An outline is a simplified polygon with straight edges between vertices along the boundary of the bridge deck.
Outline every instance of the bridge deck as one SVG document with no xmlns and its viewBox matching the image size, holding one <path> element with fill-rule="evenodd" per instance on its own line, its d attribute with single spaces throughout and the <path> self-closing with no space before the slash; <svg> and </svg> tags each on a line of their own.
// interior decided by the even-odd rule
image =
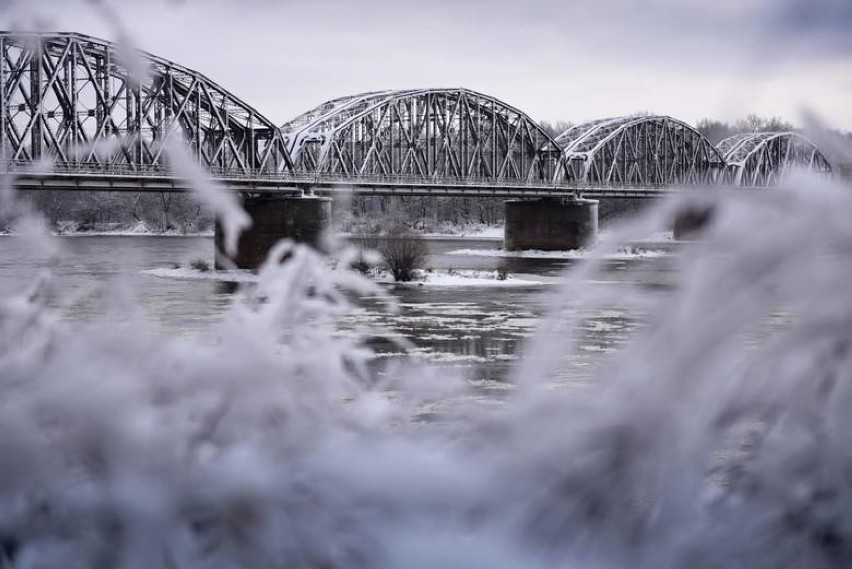
<svg viewBox="0 0 852 569">
<path fill-rule="evenodd" d="M 366 195 L 486 197 L 520 198 L 525 197 L 568 197 L 578 195 L 591 198 L 654 198 L 677 191 L 668 187 L 640 188 L 610 186 L 556 185 L 538 181 L 450 178 L 431 178 L 396 176 L 358 176 L 343 178 L 338 176 L 317 174 L 279 174 L 261 173 L 251 176 L 238 176 L 211 171 L 209 179 L 233 192 L 259 194 L 266 193 L 297 195 L 308 193 L 323 195 L 347 194 Z M 24 190 L 150 192 L 183 192 L 191 190 L 191 182 L 166 171 L 112 170 L 52 170 L 48 172 L 34 172 L 31 168 L 9 171 L 17 188 Z"/>
</svg>

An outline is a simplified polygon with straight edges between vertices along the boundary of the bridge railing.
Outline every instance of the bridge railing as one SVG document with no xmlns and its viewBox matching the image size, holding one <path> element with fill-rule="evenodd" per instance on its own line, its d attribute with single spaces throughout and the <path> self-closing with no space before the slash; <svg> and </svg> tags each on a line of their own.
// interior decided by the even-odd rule
<svg viewBox="0 0 852 569">
<path fill-rule="evenodd" d="M 487 186 L 502 187 L 557 188 L 566 187 L 549 181 L 500 178 L 467 177 L 449 176 L 422 176 L 375 174 L 360 174 L 348 175 L 328 173 L 305 173 L 303 174 L 295 174 L 296 179 L 302 177 L 318 185 L 324 185 L 348 182 L 357 185 L 369 184 L 393 186 L 441 186 L 462 187 L 466 186 L 475 187 Z"/>
<path fill-rule="evenodd" d="M 496 186 L 563 187 L 548 181 L 495 178 L 482 178 L 443 176 L 437 177 L 401 175 L 319 173 L 315 172 L 271 172 L 267 170 L 252 170 L 248 171 L 216 167 L 203 169 L 212 179 L 284 182 L 291 182 L 305 185 L 314 184 L 322 185 L 351 183 L 356 184 L 371 183 L 385 185 L 422 185 L 481 186 L 486 184 Z M 73 175 L 82 176 L 176 178 L 173 168 L 166 165 L 137 165 L 114 163 L 99 163 L 46 161 L 7 161 L 0 164 L 2 171 L 25 176 Z"/>
<path fill-rule="evenodd" d="M 593 190 L 599 192 L 604 189 L 623 190 L 637 189 L 634 184 L 609 183 L 605 186 L 574 182 L 558 184 L 551 181 L 501 178 L 488 178 L 445 176 L 422 176 L 367 174 L 346 175 L 333 173 L 309 172 L 273 172 L 261 170 L 248 171 L 220 168 L 204 168 L 207 175 L 214 180 L 264 184 L 283 185 L 291 184 L 302 189 L 329 187 L 363 186 L 399 187 L 502 188 L 560 190 L 570 193 L 581 193 Z M 8 161 L 0 163 L 1 171 L 28 177 L 79 177 L 106 178 L 111 177 L 165 179 L 178 178 L 171 167 L 164 165 L 142 165 L 49 161 L 36 162 L 28 161 Z M 673 188 L 661 185 L 642 186 L 642 191 L 662 193 Z"/>
<path fill-rule="evenodd" d="M 151 165 L 135 165 L 53 161 L 49 160 L 27 161 L 16 160 L 18 161 L 7 161 L 0 163 L 3 172 L 26 176 L 37 175 L 47 176 L 53 174 L 60 175 L 64 174 L 79 175 L 115 176 L 129 176 L 174 177 L 174 173 L 167 166 Z"/>
</svg>

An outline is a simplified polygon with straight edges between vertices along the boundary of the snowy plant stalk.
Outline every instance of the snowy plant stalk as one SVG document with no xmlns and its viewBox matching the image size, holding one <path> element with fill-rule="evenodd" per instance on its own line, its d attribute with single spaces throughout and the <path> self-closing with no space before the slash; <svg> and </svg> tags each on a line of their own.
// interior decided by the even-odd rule
<svg viewBox="0 0 852 569">
<path fill-rule="evenodd" d="M 416 425 L 410 415 L 417 403 L 435 396 L 464 401 L 465 384 L 426 386 L 427 373 L 400 367 L 390 379 L 372 377 L 367 335 L 342 336 L 335 325 L 355 296 L 380 292 L 361 276 L 330 263 L 310 249 L 284 241 L 272 251 L 254 286 L 240 290 L 216 332 L 217 342 L 163 337 L 140 317 L 104 318 L 94 324 L 64 322 L 49 304 L 49 287 L 39 281 L 16 297 L 0 299 L 0 568 L 120 568 L 135 569 L 280 568 L 659 567 L 839 567 L 852 558 L 852 428 L 849 410 L 852 403 L 852 195 L 847 186 L 801 177 L 759 197 L 725 192 L 699 200 L 717 209 L 712 226 L 676 260 L 677 288 L 666 295 L 639 285 L 615 290 L 590 284 L 605 270 L 602 259 L 583 259 L 548 300 L 549 310 L 512 378 L 516 393 L 500 406 L 484 408 L 460 403 L 433 426 Z M 578 346 L 577 314 L 615 304 L 647 314 L 647 325 L 585 386 L 556 390 L 552 380 Z M 175 151 L 175 167 L 223 219 L 231 248 L 248 219 L 234 198 L 219 191 Z M 0 194 L 1 211 L 28 228 L 33 251 L 55 248 L 9 185 Z M 616 236 L 616 240 L 662 229 L 693 197 L 664 202 Z"/>
<path fill-rule="evenodd" d="M 495 411 L 463 405 L 432 430 L 410 424 L 411 404 L 428 392 L 401 376 L 383 384 L 370 376 L 365 338 L 337 335 L 335 322 L 356 295 L 377 292 L 361 275 L 328 265 L 311 249 L 283 242 L 260 271 L 257 285 L 240 292 L 217 331 L 218 344 L 161 337 L 141 321 L 120 325 L 65 324 L 45 303 L 42 288 L 3 301 L 0 311 L 0 556 L 11 567 L 66 567 L 71 558 L 81 567 L 354 567 L 585 566 L 592 567 L 727 566 L 745 559 L 752 568 L 807 563 L 812 567 L 834 567 L 852 528 L 848 515 L 850 359 L 852 300 L 848 292 L 852 238 L 846 215 L 852 204 L 847 188 L 801 178 L 788 187 L 759 198 L 725 195 L 706 237 L 678 257 L 680 280 L 670 295 L 640 287 L 605 291 L 588 283 L 605 261 L 589 258 L 567 276 L 514 378 L 518 392 Z M 562 308 L 609 306 L 616 301 L 648 312 L 648 325 L 584 387 L 554 392 L 551 379 L 575 344 L 576 328 Z M 625 236 L 665 224 L 683 203 L 674 200 L 624 230 Z M 756 343 L 748 339 L 778 317 L 786 322 Z"/>
</svg>

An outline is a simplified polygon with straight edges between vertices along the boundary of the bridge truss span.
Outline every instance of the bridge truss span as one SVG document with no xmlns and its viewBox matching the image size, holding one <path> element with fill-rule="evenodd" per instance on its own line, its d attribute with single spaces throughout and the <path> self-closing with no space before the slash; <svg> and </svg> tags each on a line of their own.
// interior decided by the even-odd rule
<svg viewBox="0 0 852 569">
<path fill-rule="evenodd" d="M 465 89 L 422 89 L 374 92 L 331 100 L 299 116 L 282 127 L 296 170 L 345 175 L 393 175 L 416 176 L 435 179 L 456 178 L 533 181 L 551 184 L 560 168 L 561 151 L 550 136 L 534 121 L 520 111 L 492 97 Z"/>
<path fill-rule="evenodd" d="M 726 161 L 726 181 L 739 186 L 755 186 L 762 187 L 780 184 L 792 170 L 799 169 L 828 176 L 832 174 L 832 166 L 816 145 L 806 137 L 794 132 L 765 132 L 735 135 L 720 142 L 718 146 Z"/>
<path fill-rule="evenodd" d="M 168 167 L 167 143 L 175 143 L 187 149 L 201 167 L 247 173 L 255 172 L 281 173 L 291 171 L 291 164 L 280 132 L 276 126 L 250 106 L 201 74 L 145 52 L 131 53 L 122 46 L 78 33 L 0 33 L 0 152 L 5 163 L 35 162 L 46 159 L 71 167 L 112 166 L 143 170 Z"/>
<path fill-rule="evenodd" d="M 13 175 L 18 186 L 33 189 L 101 189 L 185 191 L 187 181 L 170 164 L 170 146 L 182 147 L 212 177 L 235 191 L 299 193 L 348 191 L 383 195 L 570 196 L 653 197 L 689 186 L 700 188 L 729 184 L 752 187 L 776 186 L 793 167 L 830 175 L 832 165 L 812 142 L 796 133 L 748 133 L 729 138 L 715 147 L 691 125 L 667 116 L 637 116 L 602 119 L 572 127 L 555 140 L 523 112 L 491 96 L 461 88 L 374 91 L 332 99 L 278 127 L 258 111 L 200 73 L 154 55 L 78 33 L 0 33 L 0 169 Z"/>
<path fill-rule="evenodd" d="M 650 115 L 601 119 L 572 127 L 555 140 L 564 150 L 565 178 L 567 182 L 601 185 L 649 187 L 661 187 L 683 185 L 709 185 L 716 181 L 724 167 L 723 157 L 704 136 L 691 126 L 672 117 Z"/>
</svg>

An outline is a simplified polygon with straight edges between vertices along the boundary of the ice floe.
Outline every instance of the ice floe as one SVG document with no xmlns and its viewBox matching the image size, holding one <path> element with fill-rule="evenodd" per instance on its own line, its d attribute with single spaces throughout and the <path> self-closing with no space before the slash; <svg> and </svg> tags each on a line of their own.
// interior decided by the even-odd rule
<svg viewBox="0 0 852 569">
<path fill-rule="evenodd" d="M 616 259 L 653 258 L 670 255 L 668 251 L 649 249 L 644 249 L 632 247 L 625 247 L 617 251 L 602 253 L 585 250 L 551 251 L 534 250 L 518 251 L 507 251 L 500 249 L 460 249 L 447 252 L 447 255 L 492 257 L 503 258 L 527 258 L 550 259 L 576 259 L 593 258 Z"/>
</svg>

